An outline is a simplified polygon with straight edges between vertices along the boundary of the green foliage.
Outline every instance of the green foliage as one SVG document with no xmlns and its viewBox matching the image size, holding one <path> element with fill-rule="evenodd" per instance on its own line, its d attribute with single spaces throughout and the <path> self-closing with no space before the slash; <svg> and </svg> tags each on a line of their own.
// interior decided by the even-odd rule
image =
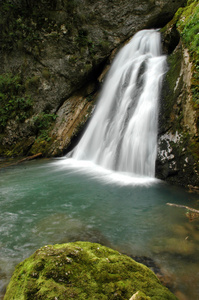
<svg viewBox="0 0 199 300">
<path fill-rule="evenodd" d="M 23 96 L 22 95 L 24 91 L 24 88 L 22 84 L 21 80 L 19 76 L 15 76 L 8 74 L 3 74 L 5 75 L 0 75 L 0 132 L 3 132 L 7 124 L 8 120 L 15 119 L 20 122 L 22 122 L 27 118 L 29 117 L 31 113 L 32 103 L 31 99 L 29 97 Z"/>
<path fill-rule="evenodd" d="M 77 33 L 77 39 L 76 41 L 77 45 L 83 46 L 87 45 L 85 30 L 82 28 L 83 24 L 87 24 L 87 18 L 85 13 L 79 9 L 80 3 L 75 0 L 62 0 L 62 13 L 64 17 L 60 18 L 59 10 L 56 10 L 57 0 L 47 0 L 43 1 L 35 0 L 21 0 L 15 1 L 5 0 L 0 2 L 0 48 L 4 50 L 9 51 L 16 49 L 27 51 L 38 57 L 43 46 L 41 42 L 41 36 L 45 32 L 47 37 L 55 38 L 62 33 L 61 26 L 64 25 L 68 36 L 73 35 Z"/>
<path fill-rule="evenodd" d="M 36 139 L 32 147 L 31 146 L 30 154 L 33 155 L 41 152 L 44 156 L 49 154 L 48 153 L 49 149 L 53 141 L 53 139 L 50 135 L 50 131 L 54 122 L 55 122 L 57 115 L 55 114 L 51 114 L 43 112 L 42 112 L 37 115 L 33 117 L 33 130 L 35 130 L 34 134 L 35 134 L 37 138 Z"/>
<path fill-rule="evenodd" d="M 23 48 L 29 51 L 35 50 L 35 55 L 38 55 L 39 51 L 39 46 L 41 46 L 40 39 L 40 34 L 41 30 L 48 30 L 54 27 L 54 23 L 51 21 L 48 22 L 46 18 L 46 13 L 47 9 L 52 9 L 56 7 L 56 0 L 52 1 L 44 1 L 46 2 L 36 0 L 32 1 L 26 0 L 13 1 L 5 0 L 0 2 L 0 32 L 1 42 L 0 47 L 5 50 L 12 50 L 18 48 L 20 49 Z"/>
<path fill-rule="evenodd" d="M 101 40 L 99 44 L 100 49 L 106 52 L 108 49 L 109 51 L 109 42 L 106 40 Z"/>
<path fill-rule="evenodd" d="M 50 141 L 51 139 L 51 137 L 49 137 L 49 132 L 51 128 L 51 126 L 56 119 L 57 115 L 55 114 L 50 114 L 42 112 L 37 115 L 38 116 L 33 117 L 34 127 L 36 130 L 37 139 L 43 141 Z"/>
<path fill-rule="evenodd" d="M 12 157 L 19 157 L 26 156 L 32 144 L 33 140 L 26 137 L 27 138 L 22 138 L 21 140 L 16 142 L 9 145 L 2 145 L 0 141 L 0 156 L 3 157 L 7 157 L 5 158 Z"/>
<path fill-rule="evenodd" d="M 39 40 L 39 35 L 36 29 L 36 23 L 32 22 L 31 23 L 31 19 L 26 19 L 18 13 L 18 18 L 15 14 L 15 9 L 12 7 L 10 7 L 9 14 L 6 19 L 5 15 L 2 19 L 0 33 L 2 38 L 1 47 L 3 49 L 7 50 L 11 50 L 15 48 L 19 48 L 23 47 L 28 44 L 33 44 L 34 42 Z M 10 19 L 9 17 L 10 14 Z"/>
<path fill-rule="evenodd" d="M 193 66 L 192 73 L 193 73 L 192 86 L 192 91 L 194 106 L 195 109 L 199 109 L 199 5 L 198 1 L 194 0 L 196 1 L 191 0 L 193 1 L 188 1 L 188 5 L 184 9 L 180 8 L 180 14 L 178 11 L 177 15 L 178 15 L 177 27 L 181 35 L 182 40 L 189 51 Z"/>
<path fill-rule="evenodd" d="M 179 30 L 181 34 L 181 36 L 185 44 L 189 49 L 192 54 L 195 55 L 199 56 L 199 9 L 199 5 L 198 1 L 194 1 L 187 7 L 182 10 L 181 8 L 180 20 L 177 23 L 177 27 Z"/>
</svg>

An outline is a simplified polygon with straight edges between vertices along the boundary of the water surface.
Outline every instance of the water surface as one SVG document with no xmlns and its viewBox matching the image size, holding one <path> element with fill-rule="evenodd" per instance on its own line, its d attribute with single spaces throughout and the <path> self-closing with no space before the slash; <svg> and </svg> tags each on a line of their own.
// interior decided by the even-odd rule
<svg viewBox="0 0 199 300">
<path fill-rule="evenodd" d="M 45 245 L 80 240 L 87 240 L 104 244 L 131 255 L 141 255 L 153 258 L 156 262 L 168 276 L 174 290 L 182 293 L 181 299 L 199 299 L 199 285 L 198 281 L 199 271 L 199 260 L 198 256 L 199 244 L 199 221 L 190 222 L 184 209 L 167 206 L 167 202 L 186 205 L 199 209 L 198 196 L 154 179 L 139 177 L 134 178 L 126 175 L 103 170 L 99 167 L 93 167 L 92 163 L 82 162 L 76 163 L 72 160 L 59 160 L 40 160 L 0 169 L 0 282 L 1 294 L 3 294 L 6 285 L 17 263 L 29 256 L 38 248 Z"/>
</svg>

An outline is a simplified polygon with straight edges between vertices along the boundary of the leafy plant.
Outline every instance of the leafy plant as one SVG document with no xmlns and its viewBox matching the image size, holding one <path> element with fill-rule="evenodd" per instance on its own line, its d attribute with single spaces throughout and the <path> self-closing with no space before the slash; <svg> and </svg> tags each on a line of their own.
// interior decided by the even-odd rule
<svg viewBox="0 0 199 300">
<path fill-rule="evenodd" d="M 54 24 L 51 22 L 47 22 L 45 15 L 47 9 L 50 9 L 56 6 L 56 0 L 52 1 L 45 1 L 45 2 L 37 0 L 32 1 L 30 0 L 25 0 L 13 1 L 5 0 L 0 2 L 0 30 L 1 42 L 0 47 L 5 50 L 12 50 L 16 48 L 24 48 L 25 50 L 32 51 L 32 46 L 34 49 L 35 45 L 38 49 L 41 45 L 40 36 L 41 29 L 46 30 L 53 26 L 54 29 Z M 36 53 L 36 55 L 38 51 L 37 49 Z"/>
<path fill-rule="evenodd" d="M 182 39 L 185 45 L 189 50 L 189 51 L 193 65 L 192 74 L 193 72 L 192 85 L 192 93 L 193 97 L 194 107 L 197 108 L 199 107 L 199 5 L 198 1 L 194 0 L 188 2 L 189 5 L 184 8 L 185 9 L 180 8 L 180 13 L 178 12 L 177 14 L 179 19 L 177 23 L 177 27 L 180 32 L 181 36 Z"/>
<path fill-rule="evenodd" d="M 33 118 L 34 126 L 37 132 L 36 131 L 37 137 L 37 139 L 41 140 L 50 141 L 49 133 L 51 126 L 55 120 L 56 120 L 57 116 L 56 114 L 49 114 L 42 112 Z"/>
<path fill-rule="evenodd" d="M 30 98 L 22 95 L 24 91 L 24 88 L 22 84 L 21 80 L 19 76 L 14 76 L 10 74 L 3 74 L 5 75 L 0 75 L 0 130 L 1 134 L 4 131 L 8 121 L 12 119 L 16 119 L 17 121 L 22 122 L 31 115 L 32 102 Z"/>
</svg>

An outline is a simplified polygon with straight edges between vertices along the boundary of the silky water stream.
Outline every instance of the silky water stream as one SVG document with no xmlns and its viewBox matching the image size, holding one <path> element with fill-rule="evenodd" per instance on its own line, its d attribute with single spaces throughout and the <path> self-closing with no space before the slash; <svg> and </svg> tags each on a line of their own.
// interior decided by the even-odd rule
<svg viewBox="0 0 199 300">
<path fill-rule="evenodd" d="M 160 36 L 157 30 L 144 30 L 136 35 L 121 51 L 116 58 L 110 70 L 92 119 L 86 131 L 76 148 L 64 158 L 44 161 L 28 162 L 0 169 L 0 286 L 2 299 L 6 284 L 10 278 L 16 264 L 32 254 L 35 250 L 44 245 L 81 240 L 99 242 L 132 256 L 144 256 L 152 259 L 160 268 L 165 280 L 171 288 L 181 300 L 199 300 L 199 259 L 198 255 L 199 245 L 199 223 L 197 219 L 192 222 L 187 218 L 186 211 L 182 208 L 167 206 L 168 202 L 199 208 L 198 196 L 155 179 L 155 163 L 157 147 L 158 100 L 163 76 L 166 70 L 166 57 L 161 55 L 160 42 Z"/>
<path fill-rule="evenodd" d="M 158 103 L 162 80 L 166 70 L 166 56 L 161 55 L 161 42 L 160 33 L 156 30 L 144 30 L 139 32 L 132 38 L 128 44 L 123 47 L 114 60 L 105 82 L 95 111 L 90 123 L 78 145 L 69 155 L 78 160 L 88 160 L 106 168 L 122 172 L 129 172 L 136 175 L 154 177 L 155 173 L 155 164 L 157 148 L 157 137 Z"/>
</svg>

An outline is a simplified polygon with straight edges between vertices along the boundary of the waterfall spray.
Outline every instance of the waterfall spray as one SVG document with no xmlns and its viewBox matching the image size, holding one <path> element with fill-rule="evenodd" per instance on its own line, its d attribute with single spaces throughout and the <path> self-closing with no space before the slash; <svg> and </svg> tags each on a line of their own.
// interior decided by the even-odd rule
<svg viewBox="0 0 199 300">
<path fill-rule="evenodd" d="M 166 57 L 161 54 L 161 50 L 160 33 L 156 30 L 144 30 L 137 33 L 131 40 L 118 54 L 115 59 L 105 82 L 95 111 L 89 125 L 76 148 L 69 155 L 73 158 L 79 160 L 89 160 L 107 169 L 144 176 L 155 177 L 155 165 L 157 149 L 158 106 L 158 101 L 161 89 L 161 84 L 166 67 Z"/>
</svg>

